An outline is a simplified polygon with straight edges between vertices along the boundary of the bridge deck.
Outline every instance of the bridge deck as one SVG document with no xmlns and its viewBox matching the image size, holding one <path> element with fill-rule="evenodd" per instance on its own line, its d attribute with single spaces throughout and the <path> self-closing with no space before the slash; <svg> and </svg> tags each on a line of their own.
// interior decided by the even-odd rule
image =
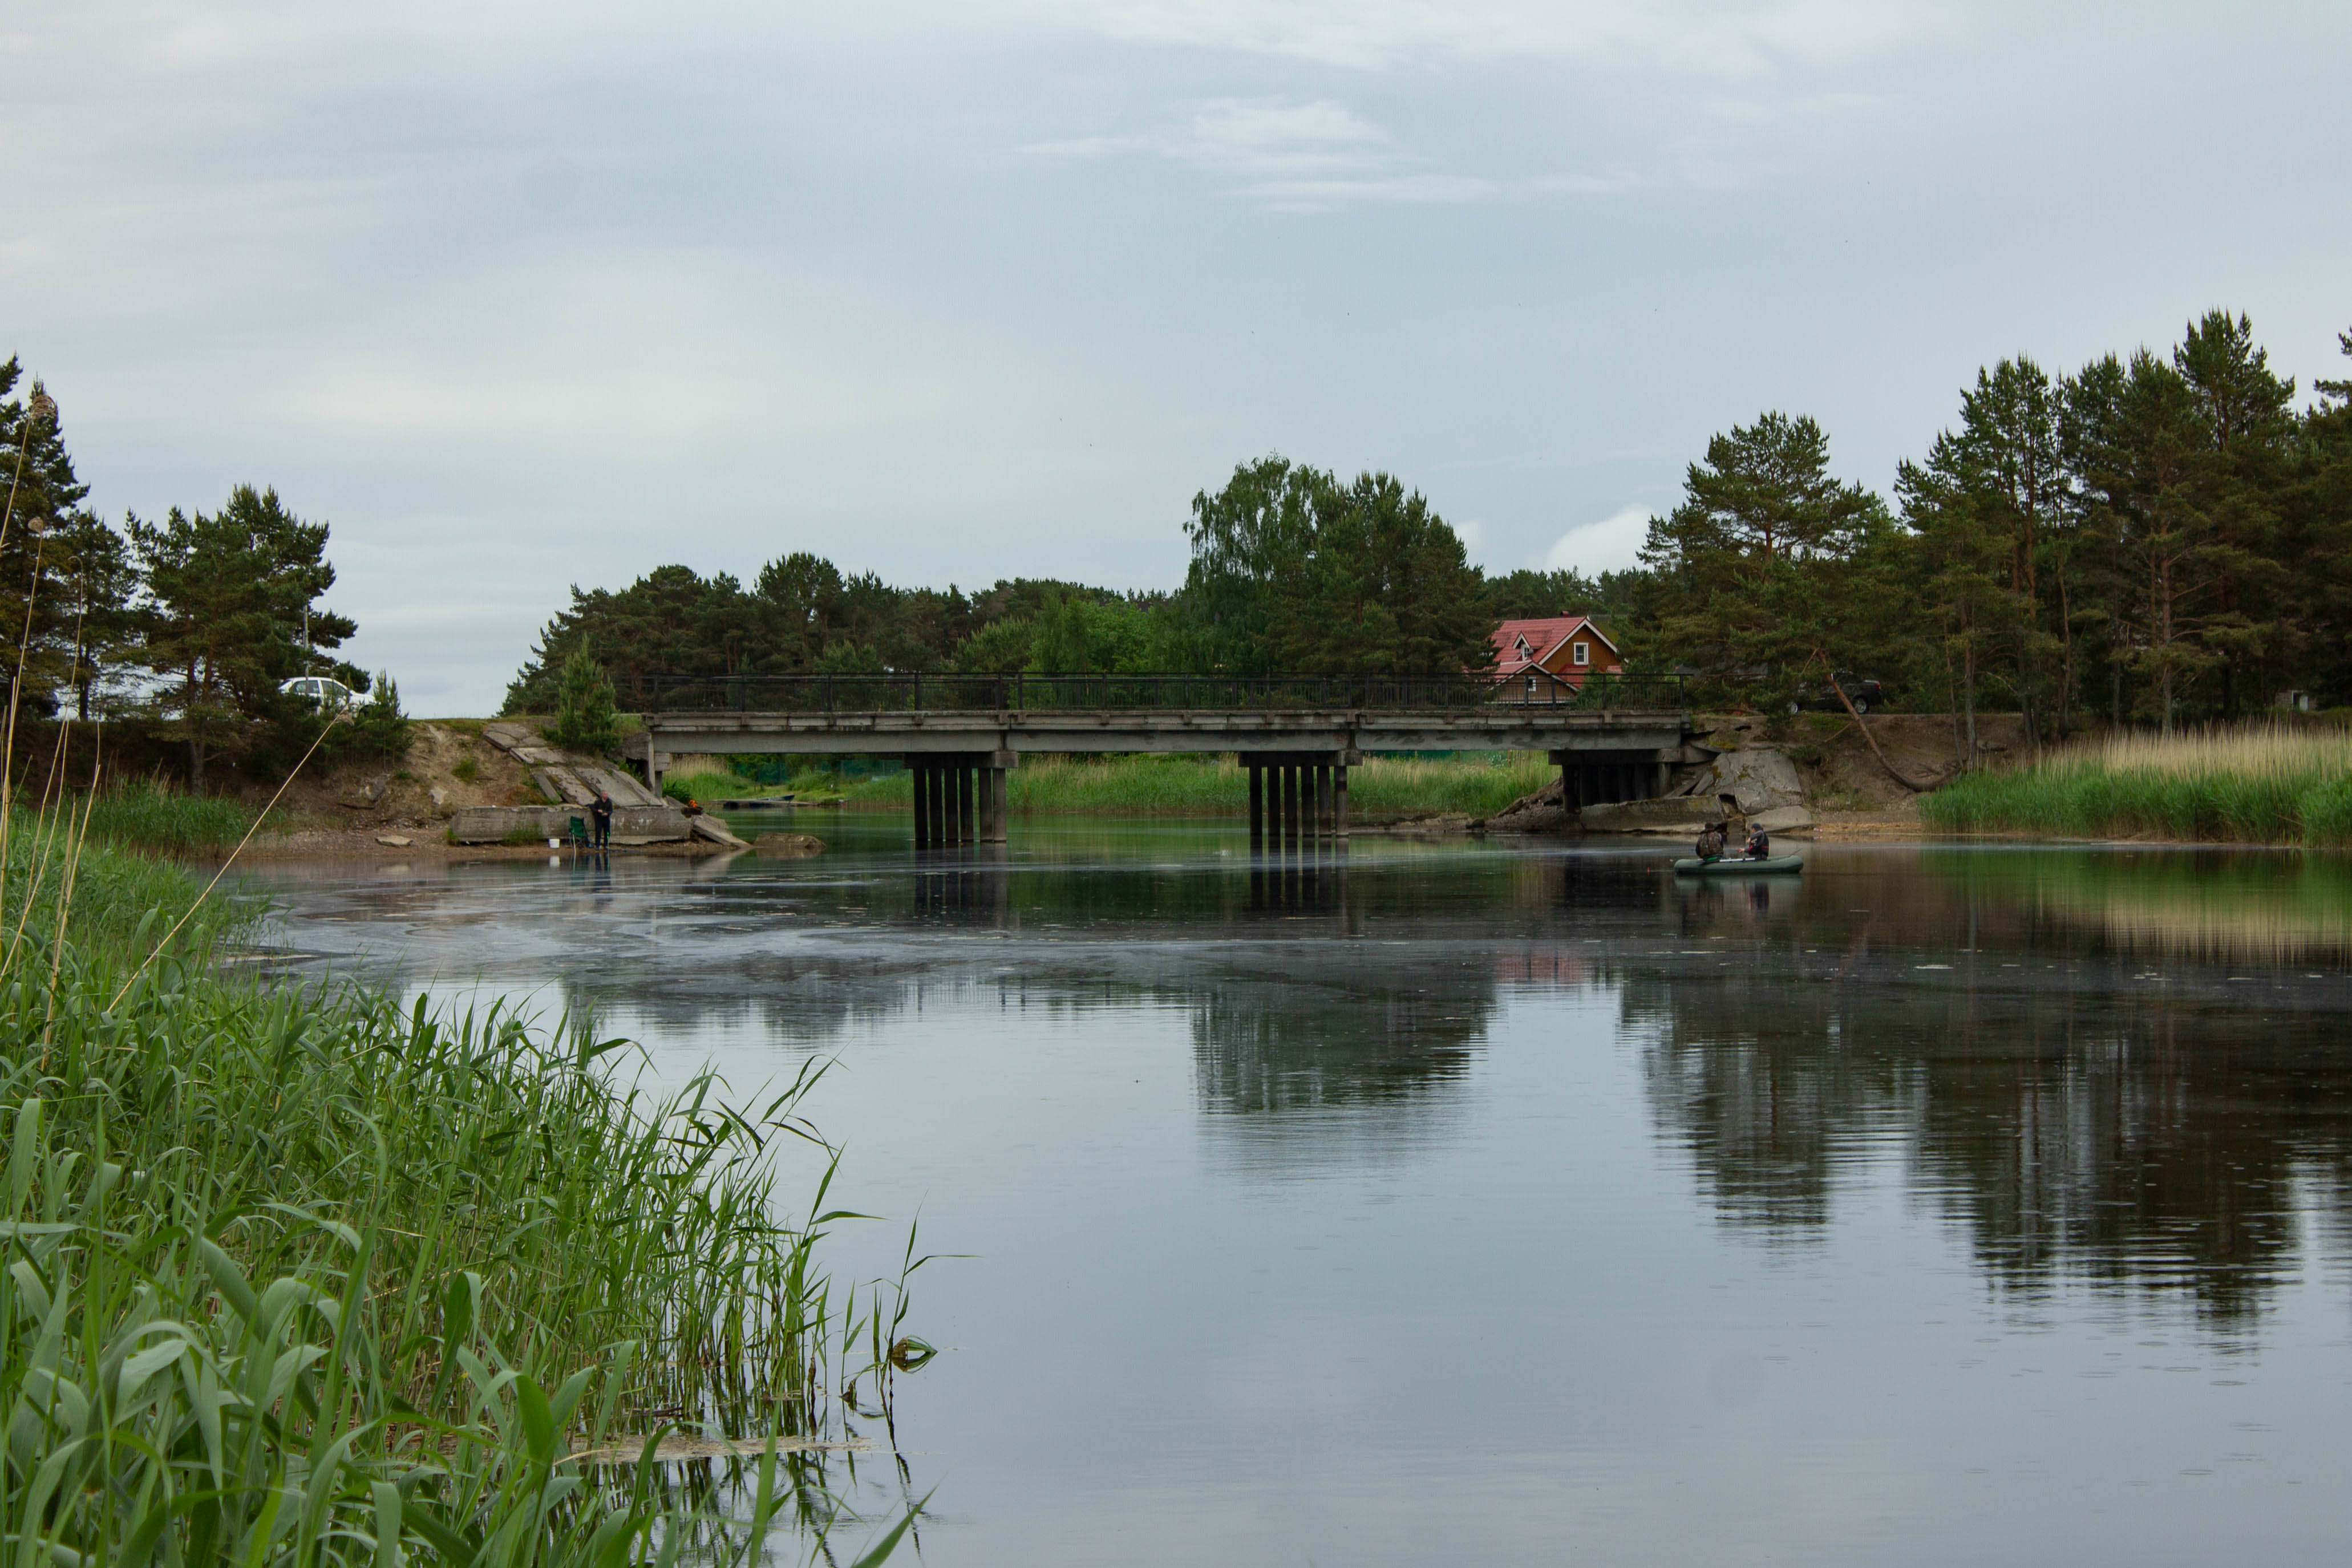
<svg viewBox="0 0 2352 1568">
<path fill-rule="evenodd" d="M 1512 749 L 1627 754 L 1680 748 L 1686 736 L 1686 716 L 1679 710 L 1610 710 L 1497 704 L 1471 710 L 1422 712 L 1343 709 L 1050 709 L 1039 711 L 921 711 L 772 713 L 691 712 L 646 715 L 646 737 L 656 752 L 910 754 L 990 752 L 1312 752 Z"/>
</svg>

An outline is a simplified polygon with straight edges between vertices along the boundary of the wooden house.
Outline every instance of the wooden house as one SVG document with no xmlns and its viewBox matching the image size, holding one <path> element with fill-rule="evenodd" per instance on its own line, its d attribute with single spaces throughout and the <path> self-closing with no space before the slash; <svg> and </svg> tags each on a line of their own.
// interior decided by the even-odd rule
<svg viewBox="0 0 2352 1568">
<path fill-rule="evenodd" d="M 1563 686 L 1573 690 L 1591 674 L 1618 674 L 1622 672 L 1622 654 L 1613 642 L 1584 615 L 1505 621 L 1490 634 L 1496 656 L 1495 678 L 1499 685 L 1517 689 L 1504 691 L 1503 699 L 1541 702 L 1557 700 Z"/>
</svg>

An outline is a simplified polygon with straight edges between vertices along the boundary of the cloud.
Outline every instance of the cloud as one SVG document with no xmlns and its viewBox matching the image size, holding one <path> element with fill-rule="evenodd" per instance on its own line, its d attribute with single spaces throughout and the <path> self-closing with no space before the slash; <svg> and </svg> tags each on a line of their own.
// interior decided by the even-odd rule
<svg viewBox="0 0 2352 1568">
<path fill-rule="evenodd" d="M 1652 512 L 1647 507 L 1629 506 L 1603 519 L 1572 528 L 1557 539 L 1543 557 L 1543 567 L 1549 570 L 1575 570 L 1591 576 L 1603 571 L 1625 570 L 1639 564 L 1639 551 L 1645 538 Z"/>
<path fill-rule="evenodd" d="M 1484 63 L 1527 58 L 1572 58 L 1724 78 L 1764 76 L 1786 66 L 1843 65 L 1937 26 L 1937 12 L 1920 0 L 999 0 L 980 8 L 1129 41 L 1283 56 L 1364 70 L 1422 66 L 1444 57 Z"/>
<path fill-rule="evenodd" d="M 1338 101 L 1226 98 L 1197 103 L 1174 123 L 1146 132 L 1075 138 L 1032 143 L 1016 150 L 1032 157 L 1076 160 L 1153 156 L 1209 174 L 1236 180 L 1241 193 L 1274 208 L 1306 211 L 1359 203 L 1454 204 L 1563 193 L 1597 193 L 1618 188 L 1621 183 L 1580 174 L 1505 178 L 1456 174 L 1433 170 L 1384 130 Z"/>
<path fill-rule="evenodd" d="M 1486 523 L 1480 519 L 1453 520 L 1450 525 L 1464 545 L 1466 559 L 1475 564 L 1483 558 L 1489 538 L 1489 531 Z"/>
</svg>

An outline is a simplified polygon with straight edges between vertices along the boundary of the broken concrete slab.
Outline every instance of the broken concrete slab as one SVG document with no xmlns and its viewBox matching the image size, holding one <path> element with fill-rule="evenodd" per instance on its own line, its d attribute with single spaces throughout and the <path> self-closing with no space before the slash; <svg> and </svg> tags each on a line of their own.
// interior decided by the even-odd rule
<svg viewBox="0 0 2352 1568">
<path fill-rule="evenodd" d="M 1801 805 L 1778 808 L 1755 814 L 1748 819 L 1750 825 L 1763 828 L 1768 833 L 1787 832 L 1811 829 L 1816 825 L 1813 814 Z"/>
<path fill-rule="evenodd" d="M 730 849 L 749 850 L 753 846 L 748 841 L 735 835 L 723 825 L 707 815 L 698 815 L 687 819 L 690 831 L 693 835 Z"/>
<path fill-rule="evenodd" d="M 484 725 L 481 733 L 483 739 L 499 749 L 512 751 L 518 747 L 541 745 L 541 738 L 536 727 L 510 721 L 494 721 Z"/>
</svg>

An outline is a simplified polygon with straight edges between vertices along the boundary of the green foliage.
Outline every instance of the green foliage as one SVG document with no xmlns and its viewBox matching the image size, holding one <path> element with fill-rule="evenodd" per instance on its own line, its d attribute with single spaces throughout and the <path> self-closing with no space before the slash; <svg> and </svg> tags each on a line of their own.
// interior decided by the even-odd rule
<svg viewBox="0 0 2352 1568">
<path fill-rule="evenodd" d="M 1222 491 L 1196 495 L 1187 531 L 1194 551 L 1181 602 L 1181 627 L 1172 643 L 1186 649 L 1189 667 L 1245 674 L 1357 672 L 1433 674 L 1491 666 L 1491 620 L 1479 572 L 1468 564 L 1459 538 L 1423 498 L 1385 474 L 1365 474 L 1345 486 L 1328 473 L 1271 456 L 1239 467 Z"/>
<path fill-rule="evenodd" d="M 1875 664 L 1894 632 L 1887 616 L 1903 575 L 1903 541 L 1882 501 L 1860 486 L 1830 476 L 1827 438 L 1812 419 L 1768 412 L 1756 423 L 1711 439 L 1705 461 L 1687 469 L 1685 501 L 1664 518 L 1653 518 L 1643 558 L 1654 574 L 1644 622 L 1633 630 L 1633 652 L 1650 664 L 1683 667 L 1701 676 L 1703 695 L 1758 695 L 1778 706 L 1807 675 Z"/>
<path fill-rule="evenodd" d="M 615 707 L 614 685 L 604 667 L 584 649 L 574 653 L 565 663 L 555 694 L 554 718 L 547 732 L 557 747 L 601 758 L 619 744 L 619 723 Z"/>
<path fill-rule="evenodd" d="M 472 784 L 480 777 L 481 766 L 478 758 L 471 754 L 461 756 L 451 767 L 451 775 L 462 783 Z"/>
<path fill-rule="evenodd" d="M 667 798 L 682 801 L 690 799 L 706 804 L 720 799 L 751 796 L 760 792 L 761 785 L 731 774 L 706 772 L 667 774 L 663 776 L 662 791 Z"/>
<path fill-rule="evenodd" d="M 348 724 L 349 737 L 342 754 L 354 758 L 392 760 L 405 757 L 412 740 L 413 722 L 402 712 L 396 685 L 386 671 L 376 674 L 368 700 L 354 708 Z"/>
<path fill-rule="evenodd" d="M 191 795 L 153 778 L 119 784 L 80 802 L 87 816 L 86 833 L 91 843 L 176 856 L 212 857 L 226 854 L 253 830 L 260 814 L 233 799 Z M 283 825 L 280 818 L 268 824 L 273 828 Z"/>
<path fill-rule="evenodd" d="M 13 944 L 0 958 L 0 1406 L 14 1412 L 0 1470 L 10 1541 L 26 1561 L 130 1563 L 526 1562 L 562 1564 L 755 1560 L 781 1507 L 822 1532 L 836 1515 L 821 1458 L 805 1453 L 728 1466 L 744 1507 L 695 1500 L 634 1458 L 667 1420 L 750 1436 L 838 1437 L 822 1392 L 847 1378 L 892 1376 L 889 1301 L 874 1301 L 875 1322 L 844 1316 L 813 1254 L 834 1214 L 782 1220 L 771 1158 L 779 1133 L 814 1137 L 798 1109 L 814 1071 L 742 1115 L 709 1113 L 709 1080 L 658 1102 L 634 1093 L 606 1069 L 618 1045 L 582 1030 L 542 1034 L 504 1009 L 446 1019 L 367 994 L 257 988 L 209 978 L 203 942 L 219 920 L 188 922 L 173 951 L 150 957 L 154 931 L 195 909 L 187 878 L 95 847 L 70 853 L 54 823 L 19 818 L 5 886 L 56 913 L 70 863 L 75 893 L 61 943 Z M 883 1347 L 871 1364 L 836 1362 L 862 1342 Z M 154 897 L 135 924 L 121 894 Z"/>
<path fill-rule="evenodd" d="M 311 606 L 335 580 L 324 555 L 329 526 L 304 523 L 287 509 L 274 490 L 260 493 L 245 485 L 217 514 L 184 513 L 174 507 L 161 526 L 129 519 L 130 543 L 144 583 L 147 602 L 142 663 L 166 682 L 153 700 L 152 712 L 163 733 L 187 745 L 192 782 L 201 792 L 207 763 L 215 755 L 236 755 L 264 740 L 267 724 L 295 718 L 298 704 L 278 691 L 282 682 L 305 669 L 315 648 L 336 648 L 357 629 L 351 620 Z M 334 673 L 358 690 L 369 685 L 364 672 L 337 664 Z"/>
<path fill-rule="evenodd" d="M 2122 737 L 2099 746 L 2052 754 L 2026 768 L 1967 776 L 1922 800 L 1922 821 L 1948 830 L 2085 837 L 2150 837 L 2180 841 L 2304 844 L 2316 847 L 2352 844 L 2352 737 L 2342 733 L 2304 734 L 2258 729 L 2189 736 Z"/>
</svg>

